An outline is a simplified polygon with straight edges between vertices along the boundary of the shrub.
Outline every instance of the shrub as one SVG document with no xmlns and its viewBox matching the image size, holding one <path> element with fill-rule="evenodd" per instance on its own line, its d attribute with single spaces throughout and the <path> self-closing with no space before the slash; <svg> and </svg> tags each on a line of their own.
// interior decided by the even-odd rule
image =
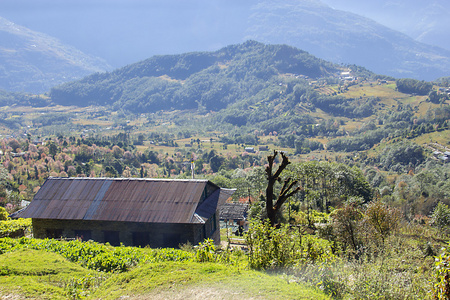
<svg viewBox="0 0 450 300">
<path fill-rule="evenodd" d="M 356 202 L 350 203 L 346 201 L 341 208 L 337 209 L 332 213 L 333 225 L 333 232 L 343 251 L 347 251 L 348 255 L 357 258 L 359 257 L 359 252 L 363 245 L 361 230 L 361 220 L 363 219 L 363 215 Z"/>
<path fill-rule="evenodd" d="M 450 224 L 450 208 L 445 204 L 441 202 L 439 202 L 433 211 L 431 215 L 430 225 L 435 226 L 439 228 L 442 228 Z"/>
<path fill-rule="evenodd" d="M 450 299 L 450 255 L 449 248 L 443 248 L 442 252 L 438 258 L 436 258 L 435 267 L 435 282 L 433 286 L 433 299 Z"/>
<path fill-rule="evenodd" d="M 401 214 L 399 210 L 390 207 L 380 201 L 373 201 L 368 204 L 365 213 L 364 221 L 369 225 L 368 231 L 371 233 L 370 238 L 373 240 L 377 240 L 381 239 L 383 245 L 385 240 L 389 235 L 393 233 L 396 228 L 401 217 Z"/>
<path fill-rule="evenodd" d="M 335 259 L 331 249 L 331 242 L 309 235 L 302 235 L 297 228 L 291 228 L 286 224 L 282 225 L 278 228 L 271 226 L 268 221 L 253 220 L 246 236 L 247 243 L 249 251 L 248 256 L 250 267 L 256 269 L 275 269 L 285 267 L 298 267 L 306 263 L 329 261 Z"/>
<path fill-rule="evenodd" d="M 3 221 L 8 219 L 8 215 L 9 215 L 5 208 L 4 207 L 0 207 L 0 221 Z"/>
<path fill-rule="evenodd" d="M 202 262 L 211 262 L 215 261 L 215 247 L 214 242 L 213 240 L 208 238 L 209 239 L 205 239 L 203 243 L 199 243 L 198 247 L 195 254 L 195 261 Z"/>
<path fill-rule="evenodd" d="M 19 219 L 15 220 L 10 220 L 0 221 L 0 238 L 5 237 L 17 237 L 24 236 L 27 232 L 31 231 L 31 225 L 32 227 L 31 219 Z"/>
</svg>

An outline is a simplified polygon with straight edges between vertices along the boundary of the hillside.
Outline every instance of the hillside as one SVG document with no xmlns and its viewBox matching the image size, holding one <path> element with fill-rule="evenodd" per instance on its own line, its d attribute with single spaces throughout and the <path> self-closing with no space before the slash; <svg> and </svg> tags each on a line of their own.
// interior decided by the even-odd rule
<svg viewBox="0 0 450 300">
<path fill-rule="evenodd" d="M 51 97 L 55 104 L 84 106 L 89 105 L 109 105 L 116 109 L 124 109 L 133 112 L 155 112 L 159 110 L 184 109 L 203 109 L 217 111 L 234 104 L 249 100 L 254 103 L 274 97 L 275 93 L 280 93 L 280 89 L 285 81 L 293 81 L 289 85 L 302 84 L 308 90 L 306 78 L 337 77 L 340 73 L 341 67 L 316 58 L 301 50 L 285 45 L 266 45 L 252 41 L 241 44 L 229 46 L 215 52 L 200 52 L 177 55 L 156 56 L 108 73 L 91 75 L 81 80 L 64 84 L 51 90 Z M 289 80 L 285 79 L 287 74 L 292 75 Z"/>
<path fill-rule="evenodd" d="M 110 69 L 110 66 L 102 60 L 85 54 L 75 48 L 63 44 L 56 39 L 45 34 L 33 31 L 13 23 L 5 19 L 0 17 L 0 89 L 4 89 L 10 91 L 40 93 L 46 92 L 53 86 L 69 81 L 81 78 L 95 72 L 102 72 Z"/>
</svg>

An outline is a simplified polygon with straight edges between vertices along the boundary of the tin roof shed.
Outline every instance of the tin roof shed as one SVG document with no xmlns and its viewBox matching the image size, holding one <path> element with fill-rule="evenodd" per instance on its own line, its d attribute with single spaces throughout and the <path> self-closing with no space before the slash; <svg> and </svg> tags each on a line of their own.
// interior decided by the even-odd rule
<svg viewBox="0 0 450 300">
<path fill-rule="evenodd" d="M 233 194 L 234 190 L 221 188 L 207 180 L 187 180 L 120 178 L 66 178 L 50 177 L 45 182 L 28 207 L 13 217 L 22 218 L 68 220 L 82 220 L 153 223 L 201 224 L 206 222 L 226 200 Z"/>
</svg>

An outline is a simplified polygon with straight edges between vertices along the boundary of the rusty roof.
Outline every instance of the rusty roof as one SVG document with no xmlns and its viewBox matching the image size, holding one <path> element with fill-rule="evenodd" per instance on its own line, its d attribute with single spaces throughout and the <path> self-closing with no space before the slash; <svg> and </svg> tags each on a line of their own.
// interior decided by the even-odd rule
<svg viewBox="0 0 450 300">
<path fill-rule="evenodd" d="M 216 212 L 217 208 L 221 205 L 233 194 L 235 190 L 223 189 L 207 180 L 191 180 L 118 178 L 81 178 L 77 177 L 69 178 L 49 177 L 25 210 L 19 213 L 14 217 L 21 218 L 54 219 L 67 220 L 88 220 L 157 223 L 203 223 Z"/>
<path fill-rule="evenodd" d="M 248 204 L 236 203 L 224 203 L 220 208 L 220 219 L 223 220 L 245 220 L 247 217 L 249 206 Z"/>
</svg>

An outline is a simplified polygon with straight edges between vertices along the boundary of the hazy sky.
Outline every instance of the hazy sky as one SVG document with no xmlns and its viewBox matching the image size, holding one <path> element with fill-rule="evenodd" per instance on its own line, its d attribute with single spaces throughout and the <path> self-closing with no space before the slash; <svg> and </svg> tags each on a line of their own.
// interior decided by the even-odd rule
<svg viewBox="0 0 450 300">
<path fill-rule="evenodd" d="M 449 15 L 450 9 L 450 0 L 379 0 L 375 1 L 355 0 L 320 0 L 335 9 L 343 10 L 355 13 L 372 19 L 386 26 L 404 33 L 419 41 L 444 48 L 450 50 L 450 40 L 448 39 L 450 28 L 450 19 Z"/>
<path fill-rule="evenodd" d="M 144 59 L 156 54 L 173 54 L 191 51 L 213 51 L 230 44 L 240 43 L 250 7 L 258 0 L 78 0 L 0 0 L 0 16 L 30 29 L 48 34 L 87 53 L 103 58 L 115 68 Z M 443 42 L 439 45 L 450 49 L 448 35 L 448 27 L 442 29 L 442 33 L 430 29 L 438 20 L 442 24 L 450 24 L 450 19 L 447 15 L 448 10 L 443 10 L 441 6 L 450 4 L 450 0 L 388 0 L 372 1 L 350 0 L 321 0 L 336 9 L 348 10 L 374 19 L 378 22 L 404 32 L 415 38 L 431 44 L 435 41 Z M 416 11 L 408 10 L 408 3 L 417 6 L 423 4 L 427 9 Z M 241 26 L 225 26 L 230 23 L 242 22 Z"/>
<path fill-rule="evenodd" d="M 180 0 L 170 0 L 170 6 L 163 0 L 143 1 L 139 0 L 0 0 L 0 16 L 33 30 L 42 32 L 55 37 L 87 53 L 104 58 L 107 62 L 116 67 L 136 62 L 156 54 L 171 54 L 189 51 L 205 51 L 216 50 L 229 44 L 240 42 L 232 39 L 233 32 L 228 32 L 221 26 L 229 15 L 235 16 L 240 10 L 240 6 L 246 6 L 241 1 L 227 0 L 229 11 L 224 11 L 222 4 L 220 10 L 215 1 L 193 0 L 186 1 Z M 168 28 L 180 28 L 179 32 L 172 32 Z M 205 40 L 209 46 L 205 49 Z"/>
</svg>

